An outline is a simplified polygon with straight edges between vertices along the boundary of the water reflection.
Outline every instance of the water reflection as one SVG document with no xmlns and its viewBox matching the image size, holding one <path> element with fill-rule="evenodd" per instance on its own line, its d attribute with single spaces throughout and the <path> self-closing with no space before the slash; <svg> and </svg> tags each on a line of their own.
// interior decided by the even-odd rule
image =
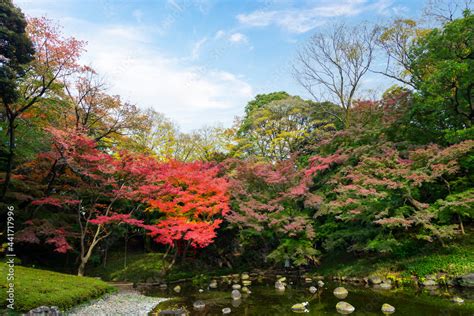
<svg viewBox="0 0 474 316">
<path fill-rule="evenodd" d="M 330 282 L 326 282 L 322 288 L 316 282 L 308 283 L 304 280 L 298 284 L 295 280 L 293 285 L 288 285 L 284 291 L 279 291 L 275 288 L 274 279 L 260 284 L 253 283 L 249 287 L 251 294 L 244 294 L 238 299 L 231 299 L 232 287 L 226 282 L 219 281 L 216 289 L 204 287 L 204 292 L 199 293 L 198 288 L 190 284 L 181 284 L 182 289 L 179 295 L 170 290 L 151 289 L 147 294 L 163 297 L 164 296 L 172 297 L 176 299 L 160 304 L 156 310 L 156 316 L 159 310 L 183 308 L 192 311 L 191 315 L 209 316 L 214 315 L 222 315 L 223 309 L 230 307 L 232 315 L 284 316 L 293 314 L 299 310 L 292 311 L 292 307 L 302 302 L 307 302 L 308 315 L 336 315 L 347 314 L 371 316 L 385 314 L 406 315 L 435 316 L 470 316 L 474 315 L 474 291 L 470 290 L 459 291 L 455 289 L 402 289 L 394 287 L 390 289 L 385 289 Z M 193 309 L 193 303 L 201 301 L 205 304 L 205 308 L 199 312 Z M 308 291 L 310 286 L 318 287 L 316 293 L 312 294 Z M 462 299 L 465 303 L 454 303 Z M 336 308 L 337 304 L 346 308 Z M 390 306 L 397 310 L 389 310 Z M 343 306 L 340 302 L 348 304 Z M 350 305 L 354 308 L 351 312 Z"/>
</svg>

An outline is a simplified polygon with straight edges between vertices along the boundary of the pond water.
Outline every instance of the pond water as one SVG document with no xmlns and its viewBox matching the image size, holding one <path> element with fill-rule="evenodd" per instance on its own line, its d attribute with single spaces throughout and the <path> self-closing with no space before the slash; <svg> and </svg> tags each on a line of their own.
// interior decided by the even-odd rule
<svg viewBox="0 0 474 316">
<path fill-rule="evenodd" d="M 155 288 L 148 291 L 147 295 L 172 298 L 156 307 L 152 315 L 158 315 L 160 310 L 184 308 L 192 315 L 222 315 L 222 309 L 228 307 L 232 309 L 230 315 L 256 315 L 263 316 L 292 315 L 297 314 L 290 309 L 295 303 L 308 302 L 306 315 L 341 315 L 336 310 L 335 306 L 340 300 L 334 296 L 333 289 L 339 286 L 344 286 L 350 293 L 344 300 L 354 306 L 356 310 L 350 315 L 383 315 L 381 308 L 382 304 L 387 303 L 397 308 L 393 315 L 435 316 L 433 315 L 454 316 L 474 315 L 474 291 L 470 290 L 450 289 L 441 288 L 432 290 L 418 290 L 410 288 L 397 288 L 389 290 L 376 289 L 362 285 L 339 284 L 328 282 L 313 295 L 308 290 L 311 285 L 318 287 L 314 284 L 291 282 L 284 291 L 277 291 L 272 282 L 259 282 L 253 281 L 250 294 L 242 294 L 241 300 L 234 301 L 231 297 L 232 285 L 220 283 L 217 289 L 202 288 L 203 292 L 199 292 L 197 287 L 190 283 L 180 284 L 181 291 L 178 295 L 171 289 L 176 285 L 172 285 L 166 290 Z M 465 300 L 464 304 L 459 305 L 449 301 L 452 296 L 459 296 Z M 197 301 L 202 301 L 207 305 L 201 310 L 194 309 L 192 304 Z"/>
</svg>

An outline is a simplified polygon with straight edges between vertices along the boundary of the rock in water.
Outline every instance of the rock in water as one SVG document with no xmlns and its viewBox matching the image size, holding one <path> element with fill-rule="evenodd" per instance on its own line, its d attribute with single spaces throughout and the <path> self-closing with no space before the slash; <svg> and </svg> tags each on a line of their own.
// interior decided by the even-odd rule
<svg viewBox="0 0 474 316">
<path fill-rule="evenodd" d="M 225 307 L 227 308 L 223 308 L 222 311 L 223 314 L 230 314 L 231 312 L 231 308 Z"/>
<path fill-rule="evenodd" d="M 210 288 L 215 289 L 219 286 L 218 285 L 216 280 L 212 280 L 210 284 L 209 285 Z"/>
<path fill-rule="evenodd" d="M 179 293 L 180 293 L 181 289 L 181 287 L 182 286 L 178 285 L 174 287 L 173 290 L 174 292 Z"/>
<path fill-rule="evenodd" d="M 395 307 L 389 304 L 385 303 L 384 303 L 381 308 L 381 311 L 385 314 L 391 314 L 395 312 Z"/>
<path fill-rule="evenodd" d="M 252 293 L 251 292 L 248 287 L 244 286 L 243 288 L 242 286 L 242 292 L 248 294 Z"/>
<path fill-rule="evenodd" d="M 285 286 L 282 282 L 278 281 L 276 281 L 275 284 L 275 289 L 280 290 L 278 291 L 283 291 L 285 290 Z"/>
<path fill-rule="evenodd" d="M 172 316 L 170 315 L 177 316 L 186 316 L 187 314 L 188 313 L 184 310 L 180 308 L 181 309 L 171 310 L 164 310 L 160 311 L 158 315 L 161 316 Z"/>
<path fill-rule="evenodd" d="M 312 285 L 309 289 L 309 291 L 312 295 L 313 294 L 317 292 L 317 288 L 313 286 Z"/>
<path fill-rule="evenodd" d="M 291 308 L 291 309 L 293 312 L 302 313 L 309 312 L 307 308 L 306 307 L 308 304 L 308 302 L 304 302 L 302 303 L 294 304 Z"/>
<path fill-rule="evenodd" d="M 474 273 L 472 273 L 462 276 L 457 280 L 459 285 L 465 287 L 474 288 Z"/>
<path fill-rule="evenodd" d="M 391 287 L 391 284 L 383 282 L 384 283 L 379 284 L 379 287 L 382 289 L 386 290 L 391 289 L 392 285 Z"/>
<path fill-rule="evenodd" d="M 237 290 L 241 289 L 241 285 L 239 284 L 233 284 L 232 287 L 233 290 Z"/>
<path fill-rule="evenodd" d="M 462 304 L 464 303 L 464 299 L 463 299 L 459 297 L 456 296 L 454 297 L 450 300 L 454 303 L 458 304 Z"/>
<path fill-rule="evenodd" d="M 203 301 L 199 300 L 193 303 L 193 307 L 198 310 L 200 310 L 204 309 L 206 305 L 205 304 Z"/>
<path fill-rule="evenodd" d="M 233 300 L 237 300 L 241 299 L 241 294 L 239 290 L 235 289 L 231 292 L 231 295 Z"/>
<path fill-rule="evenodd" d="M 431 279 L 426 279 L 428 280 L 424 280 L 422 283 L 423 286 L 428 287 L 432 287 L 437 286 L 437 285 L 436 281 L 435 281 Z"/>
<path fill-rule="evenodd" d="M 244 286 L 250 286 L 252 283 L 252 281 L 248 280 L 243 280 L 242 283 Z"/>
<path fill-rule="evenodd" d="M 323 287 L 325 284 L 322 280 L 318 280 L 317 284 L 318 284 L 319 287 Z"/>
<path fill-rule="evenodd" d="M 248 273 L 245 272 L 241 274 L 241 280 L 248 280 L 250 278 Z"/>
<path fill-rule="evenodd" d="M 337 298 L 341 299 L 345 299 L 348 295 L 348 290 L 343 287 L 338 287 L 334 289 L 333 293 Z"/>
<path fill-rule="evenodd" d="M 375 277 L 369 277 L 368 281 L 370 284 L 377 285 L 381 283 L 382 283 L 382 279 L 379 277 L 373 276 Z"/>
<path fill-rule="evenodd" d="M 344 314 L 349 314 L 355 311 L 355 307 L 348 303 L 343 301 L 341 301 L 336 304 L 336 309 L 339 313 Z"/>
<path fill-rule="evenodd" d="M 242 299 L 233 299 L 231 304 L 232 304 L 233 307 L 237 308 L 241 305 L 242 301 Z"/>
</svg>

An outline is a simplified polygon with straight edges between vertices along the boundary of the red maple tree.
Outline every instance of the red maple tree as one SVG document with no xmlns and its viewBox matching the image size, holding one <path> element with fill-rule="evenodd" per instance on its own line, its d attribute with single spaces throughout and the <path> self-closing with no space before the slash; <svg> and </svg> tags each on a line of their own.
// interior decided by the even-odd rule
<svg viewBox="0 0 474 316">
<path fill-rule="evenodd" d="M 219 166 L 211 163 L 197 162 L 188 163 L 176 161 L 171 161 L 160 164 L 148 178 L 150 184 L 140 187 L 141 192 L 149 204 L 148 211 L 154 212 L 159 211 L 164 216 L 154 225 L 147 225 L 146 227 L 156 242 L 168 245 L 169 249 L 174 247 L 179 248 L 172 263 L 176 260 L 178 253 L 182 253 L 184 258 L 188 247 L 203 248 L 212 243 L 216 236 L 216 230 L 222 222 L 222 216 L 226 215 L 229 210 L 228 183 L 226 179 L 219 176 L 220 172 Z"/>
</svg>

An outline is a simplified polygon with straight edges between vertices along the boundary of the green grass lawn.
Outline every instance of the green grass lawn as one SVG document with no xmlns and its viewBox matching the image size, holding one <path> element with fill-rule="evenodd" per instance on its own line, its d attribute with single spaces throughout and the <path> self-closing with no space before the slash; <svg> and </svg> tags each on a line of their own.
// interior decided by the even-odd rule
<svg viewBox="0 0 474 316">
<path fill-rule="evenodd" d="M 394 272 L 406 277 L 412 275 L 423 277 L 429 274 L 445 273 L 451 276 L 458 276 L 474 272 L 474 238 L 466 237 L 459 241 L 454 241 L 444 248 L 434 246 L 419 250 L 419 253 L 411 256 L 403 257 L 368 257 L 356 258 L 347 254 L 334 254 L 323 259 L 321 267 L 317 269 L 318 273 L 326 275 L 351 276 L 362 277 L 372 275 L 378 275 L 382 276 Z"/>
<path fill-rule="evenodd" d="M 124 253 L 119 252 L 115 253 L 111 253 L 107 259 L 107 264 L 89 268 L 86 275 L 98 276 L 107 281 L 118 281 L 141 282 L 145 282 L 148 278 L 153 277 L 158 278 L 163 266 L 163 254 L 159 253 L 130 253 L 127 257 L 127 264 L 125 268 L 123 254 Z"/>
<path fill-rule="evenodd" d="M 163 278 L 161 274 L 164 266 L 163 253 L 129 253 L 126 268 L 124 265 L 123 253 L 117 252 L 109 255 L 106 265 L 101 265 L 89 268 L 86 275 L 94 276 L 98 276 L 107 281 L 146 282 L 148 278 L 153 278 L 157 280 Z M 166 275 L 164 278 L 169 281 L 184 279 L 199 278 L 202 274 L 206 276 L 222 275 L 231 273 L 237 271 L 246 271 L 247 267 L 238 267 L 232 270 L 226 268 L 210 267 L 197 260 L 188 259 L 187 261 L 182 263 L 178 261 L 171 270 Z M 168 257 L 167 262 L 172 258 Z"/>
<path fill-rule="evenodd" d="M 108 292 L 113 292 L 114 288 L 102 281 L 94 278 L 82 277 L 43 270 L 17 266 L 15 268 L 15 311 L 20 312 L 25 312 L 42 305 L 49 306 L 57 306 L 64 311 L 78 304 L 98 297 Z M 6 308 L 6 281 L 7 267 L 4 263 L 1 270 L 2 274 L 0 297 L 1 302 L 0 309 Z"/>
</svg>

